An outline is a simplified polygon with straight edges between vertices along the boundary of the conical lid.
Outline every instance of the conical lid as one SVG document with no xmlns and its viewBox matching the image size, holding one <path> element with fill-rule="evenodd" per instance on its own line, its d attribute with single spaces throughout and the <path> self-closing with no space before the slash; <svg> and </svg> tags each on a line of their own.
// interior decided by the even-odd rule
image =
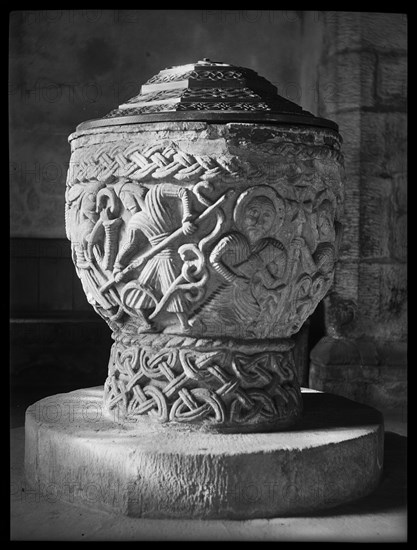
<svg viewBox="0 0 417 550">
<path fill-rule="evenodd" d="M 170 121 L 198 121 L 227 122 L 232 121 L 294 124 L 329 128 L 338 131 L 338 126 L 332 121 L 314 116 L 295 103 L 278 95 L 276 86 L 250 69 L 205 59 L 195 63 L 172 67 L 162 70 L 142 85 L 139 93 L 100 119 L 91 120 L 78 125 L 77 130 L 114 125 Z"/>
</svg>

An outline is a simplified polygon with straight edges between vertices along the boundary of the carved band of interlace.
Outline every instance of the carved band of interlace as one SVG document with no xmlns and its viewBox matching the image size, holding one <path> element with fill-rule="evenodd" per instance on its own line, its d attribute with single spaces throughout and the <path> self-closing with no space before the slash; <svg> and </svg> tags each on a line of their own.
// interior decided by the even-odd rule
<svg viewBox="0 0 417 550">
<path fill-rule="evenodd" d="M 105 404 L 109 410 L 119 409 L 123 416 L 135 417 L 147 414 L 160 421 L 191 422 L 204 419 L 217 423 L 249 423 L 275 419 L 279 414 L 271 394 L 264 389 L 283 377 L 292 385 L 293 374 L 283 371 L 280 375 L 269 367 L 270 359 L 276 356 L 265 352 L 248 355 L 241 353 L 227 354 L 229 361 L 221 350 L 208 353 L 175 347 L 156 350 L 148 347 L 128 346 L 120 341 L 112 346 L 109 374 L 105 384 Z M 227 364 L 231 361 L 229 367 L 221 366 L 221 357 L 225 359 Z M 279 394 L 286 391 L 282 385 Z"/>
<path fill-rule="evenodd" d="M 231 100 L 232 99 L 261 99 L 261 96 L 248 88 L 192 88 L 190 89 L 172 89 L 150 92 L 146 94 L 136 96 L 127 101 L 125 105 L 134 104 L 158 100 L 164 100 L 174 98 L 215 98 Z"/>
<path fill-rule="evenodd" d="M 76 158 L 72 160 L 68 178 L 69 186 L 79 181 L 87 181 L 94 179 L 105 181 L 112 176 L 119 177 L 127 177 L 132 180 L 139 181 L 153 179 L 157 180 L 172 177 L 180 181 L 197 179 L 210 180 L 221 176 L 235 178 L 241 174 L 242 168 L 235 158 L 216 157 L 191 155 L 171 145 L 166 146 L 158 144 L 143 149 L 137 143 L 126 147 L 118 145 L 110 147 L 106 144 L 98 149 L 94 148 L 78 149 Z"/>
<path fill-rule="evenodd" d="M 71 160 L 67 181 L 69 186 L 79 182 L 94 180 L 107 181 L 112 177 L 126 177 L 134 181 L 159 180 L 170 177 L 180 181 L 212 180 L 220 177 L 235 180 L 243 175 L 248 178 L 257 179 L 268 173 L 267 161 L 263 160 L 256 165 L 240 159 L 236 156 L 228 157 L 220 155 L 215 157 L 206 155 L 193 155 L 180 150 L 175 144 L 164 145 L 158 144 L 144 148 L 136 142 L 128 146 L 109 144 L 79 148 L 75 152 Z M 267 146 L 265 153 L 272 157 L 276 156 L 295 157 L 299 160 L 308 160 L 315 159 L 328 160 L 333 159 L 342 164 L 342 156 L 338 150 L 323 145 L 317 146 L 300 144 L 288 142 L 283 142 Z"/>
<path fill-rule="evenodd" d="M 253 71 L 248 71 L 243 68 L 240 70 L 231 70 L 227 71 L 223 70 L 188 71 L 181 73 L 160 73 L 154 76 L 146 82 L 146 85 L 153 84 L 157 84 L 176 81 L 181 81 L 186 79 L 190 79 L 199 81 L 201 80 L 218 81 L 229 80 L 240 81 L 246 76 L 250 76 L 254 74 Z"/>
</svg>

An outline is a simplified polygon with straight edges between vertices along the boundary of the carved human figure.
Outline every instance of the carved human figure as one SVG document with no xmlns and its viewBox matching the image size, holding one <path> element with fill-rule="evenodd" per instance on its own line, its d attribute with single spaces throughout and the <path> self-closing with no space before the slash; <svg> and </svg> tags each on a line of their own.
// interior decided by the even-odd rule
<svg viewBox="0 0 417 550">
<path fill-rule="evenodd" d="M 289 262 L 287 252 L 281 242 L 276 239 L 267 238 L 261 240 L 257 248 L 257 252 L 251 253 L 258 265 L 258 269 L 255 269 L 251 279 L 251 291 L 259 305 L 265 319 L 265 323 L 269 324 L 273 323 L 276 316 L 276 311 L 281 300 L 282 290 L 286 287 Z"/>
<path fill-rule="evenodd" d="M 121 281 L 125 275 L 124 268 L 128 266 L 132 255 L 140 252 L 140 239 L 142 234 L 152 247 L 157 246 L 181 226 L 184 234 L 190 236 L 197 228 L 191 221 L 192 217 L 189 204 L 189 190 L 172 184 L 160 184 L 152 185 L 149 189 L 144 186 L 130 182 L 125 182 L 118 190 L 121 201 L 132 214 L 127 223 L 126 241 L 120 249 L 115 261 L 113 273 L 117 282 Z M 155 307 L 157 300 L 161 299 L 181 272 L 181 263 L 174 245 L 170 245 L 165 247 L 151 258 L 144 264 L 137 280 L 138 285 L 133 285 L 125 293 L 124 297 L 125 305 L 136 312 L 137 316 L 143 320 L 144 328 L 151 329 L 152 325 L 149 319 L 149 315 Z M 180 323 L 182 330 L 188 330 L 189 326 L 186 313 L 187 305 L 182 293 L 175 293 L 166 305 L 165 311 L 175 313 Z M 134 262 L 137 267 L 141 264 L 140 259 Z"/>
<path fill-rule="evenodd" d="M 228 319 L 237 325 L 244 326 L 248 332 L 258 336 L 262 327 L 257 326 L 257 319 L 265 306 L 270 311 L 277 303 L 287 269 L 287 253 L 282 243 L 271 235 L 282 223 L 284 212 L 283 202 L 269 190 L 269 196 L 253 192 L 246 195 L 246 200 L 236 207 L 235 220 L 241 232 L 231 232 L 222 238 L 214 248 L 210 256 L 210 263 L 223 280 L 224 287 L 207 307 L 211 311 L 216 311 L 225 323 Z"/>
<path fill-rule="evenodd" d="M 71 241 L 73 249 L 75 253 L 75 262 L 78 268 L 85 268 L 88 261 L 87 255 L 89 238 L 94 228 L 99 216 L 96 210 L 97 193 L 103 188 L 105 184 L 99 181 L 94 180 L 86 184 L 78 183 L 67 189 L 66 196 L 66 228 L 67 236 Z"/>
<path fill-rule="evenodd" d="M 96 210 L 100 217 L 97 221 L 89 237 L 88 242 L 87 254 L 91 259 L 94 254 L 93 249 L 97 250 L 98 256 L 97 260 L 107 271 L 112 269 L 117 251 L 119 238 L 119 231 L 123 219 L 119 216 L 120 212 L 120 202 L 117 197 L 113 188 L 109 187 L 105 187 L 98 192 Z"/>
<path fill-rule="evenodd" d="M 100 293 L 99 288 L 102 283 L 103 274 L 99 272 L 99 268 L 95 264 L 91 255 L 91 247 L 94 230 L 99 219 L 99 214 L 97 210 L 97 198 L 101 190 L 105 187 L 105 183 L 94 180 L 88 183 L 78 183 L 67 189 L 66 197 L 66 228 L 67 236 L 71 239 L 73 260 L 76 267 L 85 293 L 88 301 L 97 311 L 106 310 L 111 311 L 114 306 L 112 299 Z"/>
</svg>

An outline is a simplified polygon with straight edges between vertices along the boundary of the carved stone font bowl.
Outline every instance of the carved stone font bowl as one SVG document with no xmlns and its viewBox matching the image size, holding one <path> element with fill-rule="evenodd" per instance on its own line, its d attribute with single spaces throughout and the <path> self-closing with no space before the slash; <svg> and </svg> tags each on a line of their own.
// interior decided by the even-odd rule
<svg viewBox="0 0 417 550">
<path fill-rule="evenodd" d="M 292 338 L 331 288 L 340 237 L 340 221 L 343 198 L 343 162 L 340 136 L 334 123 L 316 117 L 277 95 L 275 87 L 251 70 L 206 60 L 193 64 L 164 70 L 147 82 L 137 96 L 102 119 L 81 124 L 69 138 L 72 152 L 66 191 L 66 232 L 71 244 L 74 264 L 89 303 L 111 328 L 114 338 L 104 390 L 104 408 L 120 422 L 159 422 L 173 428 L 182 426 L 234 432 L 279 430 L 293 426 L 302 413 L 301 393 L 295 373 Z"/>
</svg>

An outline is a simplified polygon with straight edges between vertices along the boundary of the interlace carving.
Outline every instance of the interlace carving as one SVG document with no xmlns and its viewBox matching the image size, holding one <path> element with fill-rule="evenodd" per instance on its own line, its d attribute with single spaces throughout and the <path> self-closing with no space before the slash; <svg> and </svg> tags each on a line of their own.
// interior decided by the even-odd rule
<svg viewBox="0 0 417 550">
<path fill-rule="evenodd" d="M 124 105 L 128 105 L 132 103 L 145 102 L 179 97 L 184 98 L 204 97 L 205 98 L 236 99 L 261 99 L 261 96 L 248 88 L 200 88 L 194 89 L 185 89 L 163 90 L 136 96 L 127 101 Z M 272 96 L 271 99 L 275 99 Z"/>
<path fill-rule="evenodd" d="M 202 349 L 194 348 L 192 339 L 180 348 L 176 346 L 178 338 L 166 342 L 164 347 L 157 351 L 148 345 L 152 342 L 148 338 L 130 346 L 117 340 L 113 345 L 109 366 L 109 375 L 105 384 L 105 402 L 110 411 L 116 410 L 121 419 L 133 421 L 146 414 L 160 422 L 204 422 L 216 427 L 261 424 L 282 425 L 292 420 L 301 411 L 301 394 L 294 372 L 291 348 L 248 354 L 231 345 L 209 345 Z"/>
<path fill-rule="evenodd" d="M 94 179 L 108 181 L 111 177 L 128 178 L 135 181 L 158 180 L 171 177 L 178 181 L 190 181 L 198 179 L 209 180 L 221 177 L 237 178 L 242 172 L 242 164 L 235 158 L 228 160 L 209 156 L 191 155 L 172 145 L 165 146 L 158 144 L 144 148 L 136 144 L 126 147 L 114 146 L 110 148 L 107 144 L 101 148 L 91 150 L 87 148 L 79 154 L 76 160 L 72 163 L 68 178 L 68 184 L 72 185 L 75 181 L 88 181 Z"/>
<path fill-rule="evenodd" d="M 157 144 L 146 147 L 134 143 L 129 146 L 106 144 L 101 147 L 86 147 L 78 151 L 72 160 L 66 184 L 70 186 L 77 182 L 96 180 L 108 182 L 113 177 L 128 178 L 134 181 L 160 180 L 166 178 L 173 178 L 179 182 L 183 182 L 220 179 L 233 181 L 240 177 L 247 177 L 254 178 L 253 174 L 258 174 L 265 177 L 268 173 L 268 167 L 263 162 L 256 165 L 252 162 L 244 161 L 235 156 L 229 158 L 190 154 L 183 151 L 173 144 L 163 145 Z M 322 145 L 308 145 L 289 142 L 284 141 L 276 144 L 264 145 L 262 147 L 266 154 L 276 156 L 280 155 L 290 159 L 294 157 L 299 161 L 318 159 L 319 160 L 334 160 L 338 163 L 342 163 L 342 156 L 338 150 Z"/>
<path fill-rule="evenodd" d="M 148 80 L 144 85 L 157 84 L 190 79 L 199 81 L 202 80 L 209 80 L 213 81 L 230 80 L 238 81 L 243 80 L 246 76 L 253 75 L 253 72 L 239 70 L 197 70 L 199 71 L 191 70 L 193 71 L 166 73 L 159 73 Z"/>
</svg>

